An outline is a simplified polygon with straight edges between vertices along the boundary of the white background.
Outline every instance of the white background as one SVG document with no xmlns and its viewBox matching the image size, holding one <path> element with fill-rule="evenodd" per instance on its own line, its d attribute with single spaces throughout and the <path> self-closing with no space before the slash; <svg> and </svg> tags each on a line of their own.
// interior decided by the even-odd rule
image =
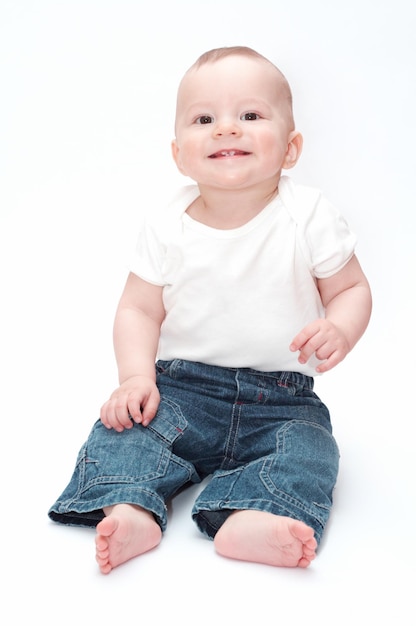
<svg viewBox="0 0 416 626">
<path fill-rule="evenodd" d="M 154 623 L 284 623 L 297 624 L 371 623 L 415 624 L 415 510 L 414 417 L 415 224 L 415 14 L 413 0 L 289 0 L 132 1 L 124 0 L 0 0 L 0 260 L 1 458 L 2 612 L 8 613 L 5 623 L 117 624 L 150 620 Z M 195 490 L 182 494 L 173 503 L 168 531 L 158 549 L 119 568 L 107 577 L 99 575 L 94 559 L 94 531 L 61 527 L 48 521 L 47 511 L 68 481 L 79 448 L 117 380 L 111 338 L 113 318 L 142 212 L 188 181 L 176 173 L 170 154 L 177 81 L 200 53 L 215 46 L 250 45 L 276 63 L 288 77 L 294 93 L 296 120 L 305 140 L 304 154 L 292 174 L 296 181 L 319 187 L 340 208 L 359 237 L 358 255 L 374 290 L 374 312 L 371 326 L 353 353 L 337 369 L 318 379 L 316 389 L 329 406 L 342 457 L 333 515 L 317 560 L 308 570 L 286 570 L 230 561 L 215 555 L 212 543 L 200 536 L 189 517 Z"/>
</svg>

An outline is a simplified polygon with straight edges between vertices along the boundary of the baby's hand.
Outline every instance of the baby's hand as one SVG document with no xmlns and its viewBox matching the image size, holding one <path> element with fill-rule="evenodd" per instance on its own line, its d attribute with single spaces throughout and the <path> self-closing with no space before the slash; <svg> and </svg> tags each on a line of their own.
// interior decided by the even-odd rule
<svg viewBox="0 0 416 626">
<path fill-rule="evenodd" d="M 294 352 L 300 351 L 298 362 L 304 365 L 314 353 L 318 360 L 324 361 L 316 369 L 317 372 L 322 373 L 330 370 L 345 358 L 350 350 L 346 337 L 342 331 L 330 321 L 326 319 L 318 319 L 308 325 L 295 337 L 290 345 L 290 350 Z"/>
<path fill-rule="evenodd" d="M 117 389 L 112 394 L 110 398 L 103 406 L 100 413 L 100 418 L 104 426 L 109 429 L 113 428 L 119 432 L 133 427 L 133 422 L 147 426 L 155 416 L 159 405 L 160 399 L 159 392 L 155 383 L 152 379 L 144 376 L 135 376 L 128 379 Z"/>
</svg>

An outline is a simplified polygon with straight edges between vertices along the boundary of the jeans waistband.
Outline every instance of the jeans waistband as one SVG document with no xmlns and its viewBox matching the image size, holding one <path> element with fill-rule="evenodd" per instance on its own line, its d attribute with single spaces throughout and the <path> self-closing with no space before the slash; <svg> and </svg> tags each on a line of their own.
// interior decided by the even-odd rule
<svg viewBox="0 0 416 626">
<path fill-rule="evenodd" d="M 167 371 L 172 378 L 176 378 L 182 376 L 194 377 L 200 379 L 209 379 L 219 381 L 224 381 L 228 379 L 235 379 L 237 374 L 245 380 L 251 379 L 252 381 L 260 379 L 283 387 L 291 385 L 296 385 L 306 389 L 312 390 L 314 386 L 314 378 L 301 373 L 289 371 L 272 371 L 266 372 L 248 368 L 238 368 L 226 367 L 178 359 L 168 361 L 158 360 L 156 366 L 159 371 Z"/>
</svg>

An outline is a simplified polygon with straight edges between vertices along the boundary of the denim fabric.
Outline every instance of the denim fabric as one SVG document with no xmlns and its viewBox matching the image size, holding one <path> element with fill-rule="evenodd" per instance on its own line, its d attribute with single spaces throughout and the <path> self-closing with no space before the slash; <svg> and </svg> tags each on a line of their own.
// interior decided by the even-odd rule
<svg viewBox="0 0 416 626">
<path fill-rule="evenodd" d="M 211 477 L 207 485 L 196 499 L 192 512 L 193 518 L 202 532 L 212 539 L 233 510 L 254 509 L 291 517 L 303 521 L 314 529 L 317 542 L 321 538 L 332 504 L 332 492 L 337 478 L 339 454 L 332 432 L 328 410 L 313 391 L 313 379 L 300 373 L 286 372 L 266 373 L 248 369 L 223 368 L 180 360 L 157 363 L 157 383 L 162 397 L 157 415 L 147 428 L 137 425 L 120 433 L 105 428 L 99 421 L 95 424 L 87 441 L 81 448 L 72 478 L 68 486 L 49 512 L 50 518 L 61 523 L 94 526 L 103 518 L 103 507 L 121 503 L 137 504 L 152 512 L 163 530 L 167 523 L 166 503 L 183 486 Z"/>
</svg>

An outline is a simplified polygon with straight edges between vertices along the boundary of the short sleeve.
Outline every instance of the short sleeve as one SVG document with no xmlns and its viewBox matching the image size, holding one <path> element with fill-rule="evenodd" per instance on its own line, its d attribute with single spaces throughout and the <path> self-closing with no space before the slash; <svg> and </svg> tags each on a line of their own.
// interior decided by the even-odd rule
<svg viewBox="0 0 416 626">
<path fill-rule="evenodd" d="M 164 286 L 170 283 L 170 275 L 169 268 L 176 260 L 172 258 L 172 252 L 176 247 L 175 242 L 180 241 L 182 236 L 182 215 L 199 194 L 198 185 L 189 185 L 179 189 L 167 205 L 153 211 L 146 216 L 142 223 L 134 252 L 130 260 L 130 271 L 146 281 L 159 286 Z"/>
<path fill-rule="evenodd" d="M 144 221 L 140 229 L 135 249 L 130 260 L 130 271 L 149 283 L 161 286 L 165 284 L 162 271 L 164 260 L 164 247 L 158 238 L 155 230 L 149 222 Z"/>
<path fill-rule="evenodd" d="M 357 237 L 350 229 L 345 219 L 332 204 L 320 195 L 307 223 L 304 230 L 305 246 L 307 248 L 313 273 L 318 278 L 326 278 L 332 276 L 343 268 L 354 255 Z"/>
<path fill-rule="evenodd" d="M 319 190 L 300 185 L 295 185 L 291 179 L 285 176 L 279 184 L 279 193 L 285 206 L 296 223 L 298 244 L 313 276 L 317 278 L 328 278 L 342 269 L 354 255 L 357 237 L 350 229 L 347 222 L 335 206 L 326 199 Z"/>
</svg>

